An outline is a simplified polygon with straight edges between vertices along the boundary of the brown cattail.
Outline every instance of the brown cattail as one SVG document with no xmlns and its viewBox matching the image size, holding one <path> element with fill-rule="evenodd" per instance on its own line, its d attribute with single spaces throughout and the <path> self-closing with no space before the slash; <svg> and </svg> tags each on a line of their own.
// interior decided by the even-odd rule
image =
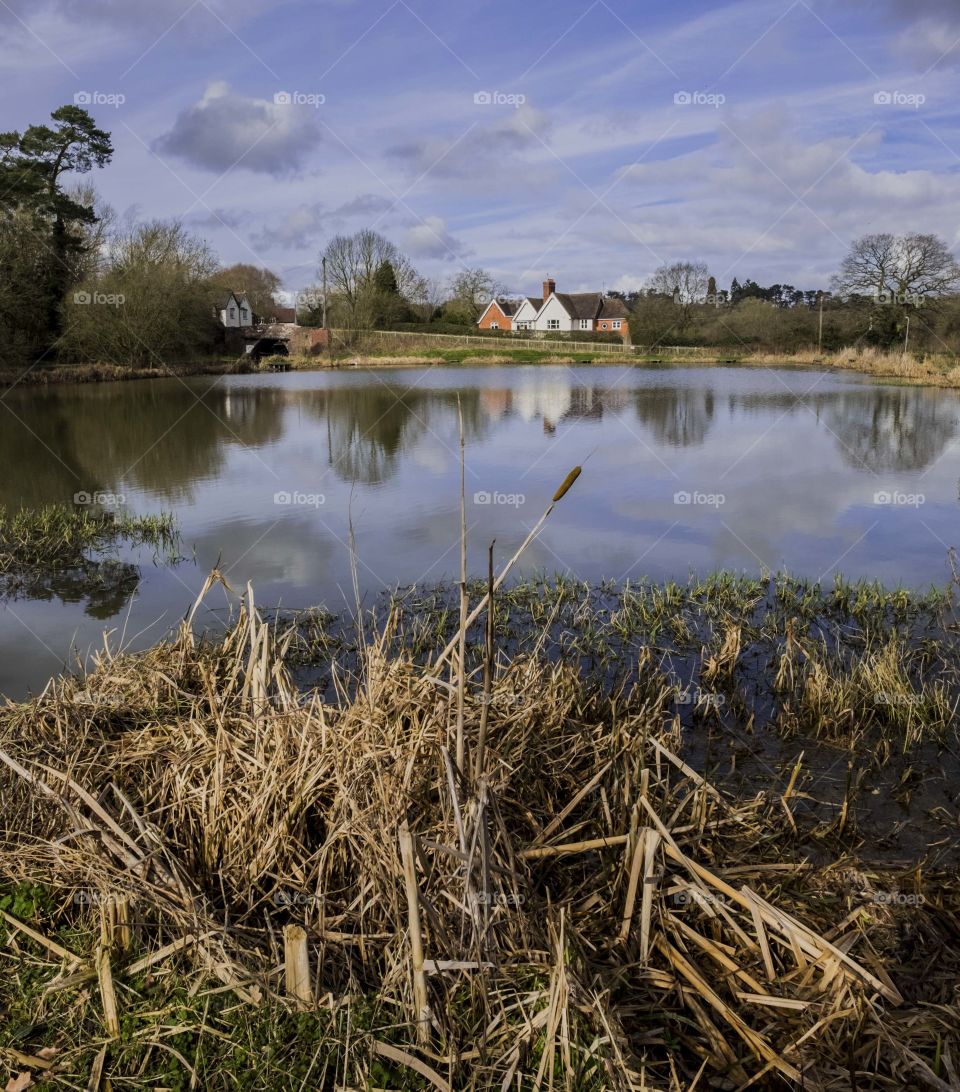
<svg viewBox="0 0 960 1092">
<path fill-rule="evenodd" d="M 568 491 L 580 475 L 582 470 L 582 466 L 575 466 L 569 473 L 554 495 L 552 499 L 554 503 L 558 502 Z"/>
</svg>

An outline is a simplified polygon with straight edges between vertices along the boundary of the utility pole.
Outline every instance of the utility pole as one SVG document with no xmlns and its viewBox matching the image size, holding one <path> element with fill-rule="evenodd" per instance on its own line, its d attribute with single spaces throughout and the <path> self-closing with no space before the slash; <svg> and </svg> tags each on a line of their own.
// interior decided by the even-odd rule
<svg viewBox="0 0 960 1092">
<path fill-rule="evenodd" d="M 818 342 L 818 357 L 822 351 L 823 314 L 823 294 L 822 290 L 818 293 L 819 299 L 819 319 Z"/>
<path fill-rule="evenodd" d="M 903 353 L 905 356 L 908 348 L 909 340 L 910 317 L 909 314 L 906 318 L 906 326 L 904 346 Z"/>
<path fill-rule="evenodd" d="M 326 269 L 327 261 L 325 255 L 322 259 L 322 290 L 323 294 L 322 305 L 322 325 L 325 330 L 327 327 L 327 288 Z"/>
</svg>

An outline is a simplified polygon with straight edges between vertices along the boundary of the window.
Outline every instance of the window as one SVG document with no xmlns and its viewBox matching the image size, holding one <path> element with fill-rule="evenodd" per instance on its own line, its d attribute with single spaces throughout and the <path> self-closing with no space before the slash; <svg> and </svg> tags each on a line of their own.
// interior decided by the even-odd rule
<svg viewBox="0 0 960 1092">
<path fill-rule="evenodd" d="M 601 322 L 599 325 L 601 330 L 607 330 L 609 325 L 605 322 Z"/>
<path fill-rule="evenodd" d="M 548 319 L 546 325 L 548 330 L 560 330 L 560 319 Z"/>
<path fill-rule="evenodd" d="M 613 320 L 612 325 L 613 330 L 621 330 L 621 320 Z"/>
<path fill-rule="evenodd" d="M 589 330 L 591 323 L 589 319 L 579 319 L 579 328 L 582 330 Z"/>
<path fill-rule="evenodd" d="M 499 323 L 497 322 L 492 322 L 490 325 L 490 329 L 499 329 Z"/>
<path fill-rule="evenodd" d="M 236 311 L 235 307 L 231 306 L 229 310 L 229 316 L 232 320 L 236 318 Z"/>
</svg>

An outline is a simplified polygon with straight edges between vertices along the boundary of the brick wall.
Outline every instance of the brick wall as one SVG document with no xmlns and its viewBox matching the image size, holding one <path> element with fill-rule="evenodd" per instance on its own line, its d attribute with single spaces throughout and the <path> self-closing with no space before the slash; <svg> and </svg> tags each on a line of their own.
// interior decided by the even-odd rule
<svg viewBox="0 0 960 1092">
<path fill-rule="evenodd" d="M 479 329 L 492 329 L 495 323 L 500 330 L 508 330 L 512 329 L 512 322 L 510 318 L 504 315 L 498 305 L 495 303 L 488 308 L 478 324 Z"/>
</svg>

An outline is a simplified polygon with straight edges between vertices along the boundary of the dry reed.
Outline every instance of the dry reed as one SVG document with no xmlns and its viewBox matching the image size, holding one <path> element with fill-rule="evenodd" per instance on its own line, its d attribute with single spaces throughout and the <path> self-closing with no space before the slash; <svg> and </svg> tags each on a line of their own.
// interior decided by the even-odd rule
<svg viewBox="0 0 960 1092">
<path fill-rule="evenodd" d="M 781 799 L 729 799 L 677 756 L 670 688 L 648 663 L 630 695 L 606 695 L 568 665 L 489 656 L 485 682 L 469 677 L 464 693 L 463 732 L 473 742 L 484 724 L 484 748 L 460 769 L 449 754 L 457 718 L 456 687 L 369 637 L 362 683 L 331 704 L 294 689 L 283 661 L 290 640 L 259 618 L 250 593 L 233 628 L 219 641 L 198 641 L 186 623 L 176 638 L 138 656 L 103 654 L 87 678 L 53 680 L 39 699 L 0 711 L 0 778 L 5 830 L 0 853 L 0 884 L 41 884 L 60 900 L 38 926 L 5 912 L 5 943 L 15 965 L 32 964 L 45 986 L 31 1013 L 37 1024 L 63 1020 L 55 1056 L 0 1038 L 10 1068 L 75 1087 L 92 1072 L 119 1087 L 141 1087 L 168 1025 L 180 1033 L 172 1065 L 187 1087 L 368 1087 L 464 1089 L 957 1088 L 960 1018 L 951 980 L 931 974 L 921 988 L 899 969 L 905 930 L 943 963 L 958 935 L 957 905 L 948 880 L 881 874 L 851 860 L 816 869 L 800 856 L 784 815 L 796 776 Z M 274 1006 L 324 1014 L 330 1032 L 309 1044 L 311 1081 L 301 1085 L 280 1069 L 238 1078 L 208 1055 L 225 1054 L 240 1013 L 272 1012 Z M 230 998 L 228 1016 L 203 1013 L 185 1035 L 180 1007 L 155 1007 L 156 982 L 201 998 Z M 121 946 L 97 914 L 117 900 L 130 909 Z M 740 637 L 731 627 L 712 662 L 718 676 L 733 669 Z M 880 655 L 864 685 L 888 684 L 897 666 Z M 797 665 L 797 693 L 809 690 L 812 669 Z M 88 948 L 80 939 L 93 917 L 98 929 Z M 57 1004 L 68 996 L 73 1032 Z"/>
</svg>

